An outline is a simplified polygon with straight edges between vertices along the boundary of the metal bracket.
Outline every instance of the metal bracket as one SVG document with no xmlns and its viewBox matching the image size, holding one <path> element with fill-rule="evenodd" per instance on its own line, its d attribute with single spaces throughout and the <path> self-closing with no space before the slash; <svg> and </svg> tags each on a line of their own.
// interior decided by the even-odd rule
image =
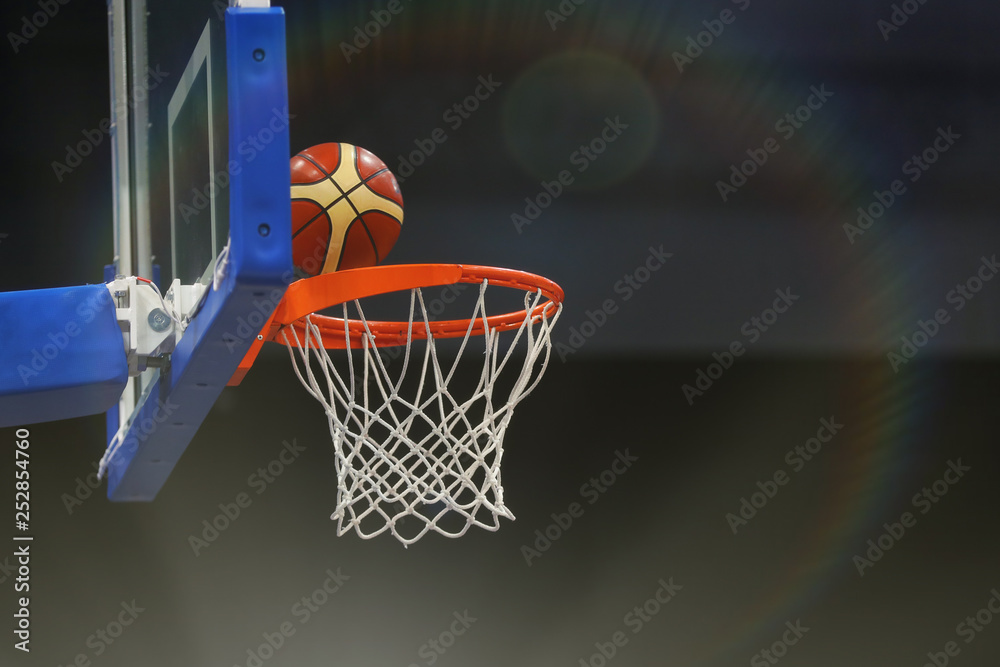
<svg viewBox="0 0 1000 667">
<path fill-rule="evenodd" d="M 192 285 L 182 285 L 179 279 L 174 279 L 164 298 L 167 306 L 172 312 L 176 321 L 181 325 L 181 334 L 199 310 L 209 286 L 199 283 Z"/>
<path fill-rule="evenodd" d="M 119 275 L 107 285 L 116 307 L 116 317 L 120 328 L 127 357 L 130 376 L 137 376 L 148 367 L 163 367 L 169 360 L 169 354 L 173 352 L 188 322 L 200 304 L 208 287 L 201 284 L 186 286 L 175 280 L 166 298 L 162 298 L 155 285 L 137 278 Z"/>
</svg>

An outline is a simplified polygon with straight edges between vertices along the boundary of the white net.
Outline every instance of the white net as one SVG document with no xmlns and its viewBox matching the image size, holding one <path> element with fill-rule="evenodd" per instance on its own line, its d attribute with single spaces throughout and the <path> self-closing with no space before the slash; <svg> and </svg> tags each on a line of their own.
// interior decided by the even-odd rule
<svg viewBox="0 0 1000 667">
<path fill-rule="evenodd" d="M 421 289 L 411 289 L 408 336 L 398 364 L 391 363 L 374 345 L 375 338 L 358 301 L 352 303 L 364 328 L 360 348 L 351 350 L 347 303 L 343 307 L 345 350 L 324 350 L 321 328 L 309 316 L 301 329 L 286 327 L 281 334 L 291 356 L 295 373 L 306 389 L 324 406 L 333 440 L 338 488 L 337 507 L 330 518 L 337 522 L 338 536 L 354 529 L 361 538 L 371 538 L 388 531 L 406 546 L 415 542 L 432 530 L 448 537 L 460 537 L 473 525 L 492 531 L 498 530 L 500 517 L 515 519 L 504 503 L 501 475 L 504 436 L 515 406 L 534 389 L 547 367 L 551 351 L 550 333 L 562 309 L 554 304 L 538 312 L 544 297 L 540 292 L 525 294 L 525 317 L 518 327 L 504 332 L 491 328 L 481 337 L 473 335 L 473 324 L 487 317 L 485 299 L 488 281 L 484 280 L 467 330 L 453 358 L 442 364 L 434 337 L 414 337 L 414 315 L 423 320 L 424 332 L 432 329 Z M 469 350 L 468 364 L 475 364 L 470 347 L 483 358 L 471 391 L 456 398 L 458 377 L 468 381 L 467 368 L 457 374 L 464 354 Z"/>
</svg>

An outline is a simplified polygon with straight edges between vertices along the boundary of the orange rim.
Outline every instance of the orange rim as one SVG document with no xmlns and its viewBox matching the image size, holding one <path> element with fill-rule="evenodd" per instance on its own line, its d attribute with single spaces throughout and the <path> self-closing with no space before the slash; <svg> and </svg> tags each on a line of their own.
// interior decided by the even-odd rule
<svg viewBox="0 0 1000 667">
<path fill-rule="evenodd" d="M 258 354 L 263 342 L 284 342 L 277 337 L 284 327 L 293 327 L 302 339 L 308 316 L 321 333 L 324 346 L 329 349 L 357 348 L 363 345 L 365 331 L 372 331 L 375 347 L 388 347 L 406 345 L 407 341 L 425 339 L 429 333 L 436 338 L 464 337 L 472 324 L 471 335 L 481 335 L 492 329 L 503 331 L 520 327 L 528 315 L 527 309 L 473 320 L 465 319 L 430 322 L 428 327 L 421 321 L 406 321 L 367 321 L 348 319 L 346 329 L 344 319 L 314 314 L 319 311 L 354 300 L 398 291 L 449 285 L 458 283 L 481 284 L 485 279 L 489 284 L 523 290 L 532 294 L 540 290 L 545 300 L 532 309 L 531 318 L 544 318 L 554 314 L 565 297 L 562 288 L 552 281 L 534 274 L 503 268 L 455 264 L 412 264 L 369 267 L 329 273 L 297 281 L 289 286 L 282 300 L 250 349 L 230 383 L 237 386 L 252 365 Z"/>
</svg>

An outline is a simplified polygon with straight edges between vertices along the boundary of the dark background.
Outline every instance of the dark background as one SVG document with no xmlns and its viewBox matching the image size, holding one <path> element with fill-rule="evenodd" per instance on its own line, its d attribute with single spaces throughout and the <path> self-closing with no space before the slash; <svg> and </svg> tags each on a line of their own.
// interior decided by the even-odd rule
<svg viewBox="0 0 1000 667">
<path fill-rule="evenodd" d="M 64 503 L 104 448 L 102 417 L 31 426 L 34 526 L 32 655 L 0 645 L 0 665 L 65 665 L 82 652 L 97 665 L 236 665 L 291 616 L 290 608 L 338 567 L 351 579 L 265 665 L 425 665 L 419 648 L 465 610 L 478 619 L 435 665 L 580 665 L 619 629 L 629 636 L 608 665 L 746 665 L 798 619 L 811 630 L 780 662 L 805 665 L 922 665 L 949 641 L 959 642 L 958 666 L 995 665 L 1000 652 L 1000 624 L 987 625 L 967 645 L 955 626 L 981 609 L 1000 582 L 997 533 L 996 376 L 1000 333 L 999 284 L 990 283 L 957 313 L 946 296 L 1000 248 L 996 224 L 998 12 L 992 3 L 928 1 L 886 40 L 876 24 L 894 11 L 890 2 L 751 2 L 744 12 L 731 2 L 653 3 L 587 0 L 553 31 L 545 15 L 557 2 L 411 2 L 350 64 L 339 46 L 382 5 L 369 3 L 288 3 L 287 15 L 293 150 L 338 139 L 366 146 L 397 170 L 402 156 L 441 126 L 449 137 L 403 185 L 407 219 L 391 262 L 454 261 L 509 266 L 547 275 L 567 289 L 567 304 L 554 339 L 561 344 L 609 297 L 620 307 L 577 352 L 553 363 L 538 390 L 520 406 L 507 437 L 503 482 L 517 522 L 452 541 L 432 536 L 405 550 L 389 538 L 334 537 L 334 462 L 324 416 L 291 374 L 283 349 L 268 350 L 241 388 L 226 391 L 155 503 L 112 506 L 99 490 L 69 512 Z M 11 290 L 97 282 L 112 255 L 110 157 L 107 141 L 60 183 L 50 165 L 108 114 L 106 9 L 103 3 L 72 0 L 18 53 L 5 43 L 0 287 Z M 618 116 L 631 127 L 559 198 L 520 234 L 510 219 L 570 162 L 570 154 Z M 187 540 L 247 486 L 247 478 L 293 439 L 307 449 L 208 549 L 195 556 Z M 842 228 L 902 174 L 902 165 L 949 126 L 962 137 L 862 236 L 850 243 Z M 528 567 L 522 550 L 625 448 L 640 460 Z M 801 298 L 691 406 L 681 390 L 734 341 L 749 342 L 740 327 L 771 304 L 779 287 Z M 894 370 L 886 356 L 940 307 L 953 316 L 913 361 Z M 780 468 L 792 478 L 735 536 L 724 518 Z M 725 203 L 715 185 L 771 135 L 782 147 Z M 622 618 L 670 577 L 684 588 L 640 634 L 631 634 Z M 852 560 L 907 510 L 917 522 L 862 578 Z M 671 55 L 728 7 L 737 19 L 680 73 Z M 791 473 L 784 454 L 814 435 L 823 417 L 845 426 L 802 471 Z M 99 657 L 86 641 L 132 599 L 147 610 Z M 627 302 L 613 288 L 660 244 L 674 256 Z M 835 95 L 787 141 L 773 126 L 822 84 Z M 489 75 L 504 83 L 456 130 L 441 115 Z M 972 469 L 924 514 L 910 500 L 959 459 Z M 39 9 L 33 2 L 5 6 L 4 34 Z M 13 612 L 12 578 L 2 569 L 4 607 Z M 12 480 L 13 446 L 4 444 L 3 478 Z"/>
</svg>

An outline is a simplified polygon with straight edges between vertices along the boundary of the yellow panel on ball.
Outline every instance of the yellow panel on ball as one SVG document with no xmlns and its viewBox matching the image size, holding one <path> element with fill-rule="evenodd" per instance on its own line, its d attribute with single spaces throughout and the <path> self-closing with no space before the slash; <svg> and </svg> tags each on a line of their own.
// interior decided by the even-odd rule
<svg viewBox="0 0 1000 667">
<path fill-rule="evenodd" d="M 397 180 L 382 161 L 366 149 L 343 143 L 325 143 L 304 150 L 291 159 L 292 184 L 291 189 L 293 248 L 293 261 L 297 272 L 305 277 L 341 270 L 375 265 L 383 261 L 396 242 L 403 222 L 403 201 Z"/>
</svg>

